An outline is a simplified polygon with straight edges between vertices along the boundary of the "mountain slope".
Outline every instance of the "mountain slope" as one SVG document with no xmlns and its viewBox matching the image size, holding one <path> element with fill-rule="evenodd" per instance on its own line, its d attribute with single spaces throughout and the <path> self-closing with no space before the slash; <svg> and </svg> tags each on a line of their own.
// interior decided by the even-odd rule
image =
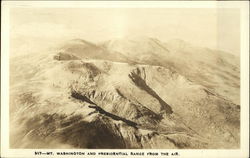
<svg viewBox="0 0 250 158">
<path fill-rule="evenodd" d="M 208 88 L 209 90 L 230 100 L 237 104 L 240 104 L 239 90 L 240 88 L 240 72 L 239 57 L 234 56 L 230 54 L 219 51 L 206 48 L 195 47 L 188 43 L 184 41 L 176 39 L 168 41 L 167 43 L 160 42 L 159 40 L 152 38 L 142 37 L 144 38 L 127 38 L 111 41 L 104 44 L 107 49 L 114 54 L 118 53 L 116 52 L 122 53 L 128 58 L 134 59 L 137 63 L 154 65 L 161 66 L 165 67 L 174 71 L 176 71 L 189 79 Z"/>
<path fill-rule="evenodd" d="M 100 46 L 81 40 L 74 40 L 66 44 L 57 51 L 46 54 L 39 54 L 22 57 L 12 58 L 10 68 L 10 116 L 11 134 L 10 147 L 15 148 L 194 148 L 239 148 L 240 106 L 214 92 L 204 84 L 200 84 L 192 80 L 175 65 L 167 65 L 167 59 L 155 57 L 156 62 L 146 63 L 147 58 L 135 59 L 138 54 L 133 57 L 121 51 L 118 55 L 122 58 L 112 58 L 112 47 L 104 45 Z M 153 54 L 158 52 L 170 57 L 173 52 L 173 48 L 164 49 L 162 44 L 158 47 L 159 42 L 154 47 Z M 137 52 L 143 54 L 150 54 L 150 51 L 146 52 L 138 47 Z M 145 50 L 150 50 L 151 46 L 147 46 Z M 172 58 L 172 62 L 180 63 Z M 132 49 L 137 48 L 135 43 Z M 190 70 L 190 74 L 195 72 Z M 146 41 L 155 42 L 147 39 Z"/>
</svg>

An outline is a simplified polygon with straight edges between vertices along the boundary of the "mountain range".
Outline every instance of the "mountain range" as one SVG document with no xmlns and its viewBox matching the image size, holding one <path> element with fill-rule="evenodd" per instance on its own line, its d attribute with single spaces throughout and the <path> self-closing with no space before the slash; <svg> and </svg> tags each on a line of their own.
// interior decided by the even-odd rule
<svg viewBox="0 0 250 158">
<path fill-rule="evenodd" d="M 240 144 L 240 61 L 239 57 L 217 50 L 194 46 L 182 40 L 176 39 L 164 42 L 155 38 L 143 37 L 125 37 L 127 38 L 114 39 L 98 43 L 94 43 L 81 39 L 75 39 L 64 42 L 51 51 L 14 57 L 10 58 L 10 148 L 82 148 L 111 149 L 115 148 L 124 149 L 173 149 L 177 148 L 198 149 L 239 148 Z"/>
</svg>

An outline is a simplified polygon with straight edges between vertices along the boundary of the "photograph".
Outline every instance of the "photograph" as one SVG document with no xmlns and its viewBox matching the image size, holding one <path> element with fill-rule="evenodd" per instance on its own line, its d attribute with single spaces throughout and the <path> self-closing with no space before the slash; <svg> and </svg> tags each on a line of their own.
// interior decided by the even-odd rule
<svg viewBox="0 0 250 158">
<path fill-rule="evenodd" d="M 5 114 L 1 118 L 1 142 L 5 141 L 8 151 L 20 151 L 28 149 L 35 152 L 28 153 L 35 157 L 42 151 L 58 156 L 58 151 L 96 151 L 105 149 L 118 152 L 133 151 L 179 151 L 179 149 L 191 150 L 234 150 L 239 151 L 250 143 L 244 141 L 245 131 L 248 116 L 249 98 L 247 86 L 249 82 L 249 71 L 246 66 L 249 62 L 249 53 L 246 48 L 247 38 L 242 39 L 247 27 L 242 21 L 244 14 L 242 7 L 220 7 L 186 7 L 158 7 L 151 5 L 128 5 L 112 2 L 113 6 L 104 7 L 102 2 L 96 5 L 78 5 L 74 3 L 69 7 L 47 3 L 49 5 L 32 5 L 28 2 L 18 4 L 9 2 L 2 6 L 7 8 L 4 12 L 6 23 L 2 23 L 4 31 L 1 36 L 5 35 L 7 45 L 2 43 L 2 47 L 8 47 L 1 51 L 1 93 L 5 93 L 1 101 L 1 112 Z M 250 153 L 241 153 L 240 158 Z M 240 6 L 250 4 L 242 2 Z M 128 152 L 131 157 L 132 152 Z"/>
</svg>

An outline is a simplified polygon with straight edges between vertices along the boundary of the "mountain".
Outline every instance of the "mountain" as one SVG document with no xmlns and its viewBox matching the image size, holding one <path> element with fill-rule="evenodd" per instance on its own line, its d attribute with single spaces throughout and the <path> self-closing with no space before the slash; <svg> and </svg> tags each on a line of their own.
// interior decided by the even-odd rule
<svg viewBox="0 0 250 158">
<path fill-rule="evenodd" d="M 124 54 L 125 56 L 129 56 L 134 57 L 132 58 L 138 57 L 139 59 L 143 57 L 143 56 L 150 55 L 164 54 L 169 52 L 168 49 L 163 46 L 163 42 L 162 44 L 159 40 L 153 38 L 141 37 L 136 37 L 132 38 L 127 37 L 129 38 L 123 38 L 111 40 L 104 43 L 104 46 L 109 50 L 113 52 L 118 52 Z"/>
<path fill-rule="evenodd" d="M 115 54 L 111 53 L 106 49 L 90 42 L 80 39 L 72 39 L 74 40 L 66 41 L 68 42 L 62 44 L 59 46 L 57 51 L 59 51 L 61 55 L 59 56 L 62 56 L 62 54 L 69 54 L 74 56 L 78 58 L 92 59 L 107 60 L 114 61 L 127 62 L 131 62 L 133 61 L 129 61 L 123 54 L 117 53 Z"/>
<path fill-rule="evenodd" d="M 55 51 L 51 52 L 15 57 L 10 59 L 10 147 L 15 148 L 130 148 L 187 148 L 191 149 L 210 148 L 239 148 L 240 140 L 240 105 L 236 102 L 239 97 L 239 64 L 235 58 L 225 53 L 204 48 L 193 47 L 183 41 L 174 41 L 165 43 L 153 38 L 141 37 L 129 38 L 106 41 L 100 44 L 96 44 L 80 39 L 75 39 L 62 44 Z"/>
</svg>

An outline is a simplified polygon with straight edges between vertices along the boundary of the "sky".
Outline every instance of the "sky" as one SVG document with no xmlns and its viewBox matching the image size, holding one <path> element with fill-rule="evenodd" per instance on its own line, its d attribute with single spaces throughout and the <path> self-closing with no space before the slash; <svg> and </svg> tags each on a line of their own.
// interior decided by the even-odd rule
<svg viewBox="0 0 250 158">
<path fill-rule="evenodd" d="M 157 38 L 164 42 L 173 39 L 181 39 L 195 45 L 225 51 L 239 56 L 240 48 L 240 14 L 239 9 L 227 9 L 203 8 L 199 9 L 193 8 L 182 9 L 166 8 L 12 8 L 10 11 L 10 45 L 12 53 L 20 53 L 24 51 L 29 52 L 37 50 L 42 50 L 49 46 L 54 46 L 63 41 L 75 38 L 81 38 L 93 42 L 99 42 L 116 38 L 121 38 L 127 36 L 145 36 Z"/>
</svg>

